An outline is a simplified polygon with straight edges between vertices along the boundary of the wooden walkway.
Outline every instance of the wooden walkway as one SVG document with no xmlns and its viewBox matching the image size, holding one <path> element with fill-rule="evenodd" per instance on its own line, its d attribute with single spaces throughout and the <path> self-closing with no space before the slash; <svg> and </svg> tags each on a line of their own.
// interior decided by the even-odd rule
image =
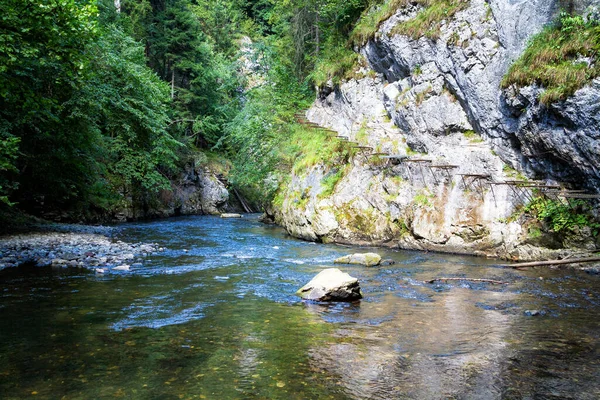
<svg viewBox="0 0 600 400">
<path fill-rule="evenodd" d="M 574 207 L 578 206 L 576 200 L 600 200 L 600 194 L 596 194 L 583 190 L 570 190 L 565 188 L 563 184 L 547 184 L 541 181 L 529 180 L 516 180 L 494 181 L 491 175 L 484 172 L 478 173 L 473 172 L 465 173 L 457 173 L 456 170 L 461 170 L 459 165 L 436 163 L 431 159 L 411 157 L 405 154 L 391 154 L 387 152 L 377 151 L 371 146 L 361 144 L 350 140 L 348 136 L 341 135 L 337 132 L 329 128 L 321 126 L 308 120 L 303 113 L 297 113 L 295 116 L 298 123 L 312 129 L 320 130 L 337 139 L 350 145 L 352 149 L 359 151 L 366 159 L 377 160 L 384 160 L 395 165 L 401 165 L 406 167 L 411 180 L 415 177 L 407 165 L 411 164 L 416 166 L 421 174 L 422 182 L 426 187 L 425 170 L 429 170 L 432 175 L 436 185 L 443 181 L 452 181 L 454 176 L 460 177 L 460 181 L 464 190 L 472 190 L 478 192 L 484 199 L 486 186 L 489 188 L 496 203 L 495 186 L 508 186 L 516 199 L 524 205 L 534 200 L 535 193 L 546 199 L 558 201 L 567 206 Z"/>
</svg>

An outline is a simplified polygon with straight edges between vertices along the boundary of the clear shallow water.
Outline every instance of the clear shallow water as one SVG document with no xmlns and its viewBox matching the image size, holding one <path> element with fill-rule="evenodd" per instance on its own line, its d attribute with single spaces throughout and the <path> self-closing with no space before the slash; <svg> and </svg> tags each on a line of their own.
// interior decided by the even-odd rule
<svg viewBox="0 0 600 400">
<path fill-rule="evenodd" d="M 0 398 L 92 399 L 109 398 L 142 399 L 497 399 L 600 399 L 600 278 L 571 270 L 534 269 L 522 272 L 498 268 L 493 260 L 428 253 L 376 250 L 397 264 L 383 267 L 337 266 L 359 279 L 365 299 L 354 304 L 314 304 L 301 302 L 293 293 L 338 256 L 365 250 L 332 245 L 318 245 L 291 239 L 279 228 L 261 225 L 252 217 L 239 220 L 225 220 L 213 217 L 188 217 L 124 226 L 119 240 L 157 242 L 167 250 L 148 258 L 143 266 L 126 273 L 98 276 L 87 271 L 44 268 L 19 268 L 0 271 Z M 422 281 L 443 276 L 499 279 L 511 283 L 503 286 L 458 282 L 427 284 Z M 528 316 L 528 310 L 538 310 L 542 315 Z"/>
</svg>

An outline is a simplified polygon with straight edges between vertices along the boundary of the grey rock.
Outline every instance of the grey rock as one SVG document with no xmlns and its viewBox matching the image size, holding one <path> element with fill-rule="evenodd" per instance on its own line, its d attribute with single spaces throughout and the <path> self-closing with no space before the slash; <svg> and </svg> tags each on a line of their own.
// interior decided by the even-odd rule
<svg viewBox="0 0 600 400">
<path fill-rule="evenodd" d="M 543 312 L 539 310 L 525 310 L 524 313 L 524 315 L 529 316 L 538 316 L 543 315 Z"/>
<path fill-rule="evenodd" d="M 305 300 L 322 301 L 353 301 L 362 298 L 358 280 L 343 272 L 336 268 L 330 268 L 322 271 L 318 274 L 308 283 L 297 291 L 297 294 Z"/>
<path fill-rule="evenodd" d="M 401 157 L 428 159 L 432 165 L 451 165 L 457 168 L 445 172 L 423 164 L 370 159 L 359 154 L 350 160 L 346 174 L 329 197 L 322 198 L 322 180 L 334 171 L 329 167 L 318 165 L 292 176 L 283 204 L 271 214 L 291 235 L 313 241 L 352 243 L 524 259 L 545 259 L 577 254 L 583 246 L 587 252 L 597 245 L 590 240 L 574 238 L 561 245 L 574 249 L 541 247 L 539 243 L 527 242 L 527 232 L 519 222 L 505 222 L 522 201 L 506 186 L 492 186 L 487 183 L 514 179 L 507 166 L 538 179 L 600 190 L 600 81 L 596 80 L 566 101 L 549 107 L 539 104 L 540 87 L 500 89 L 500 82 L 514 59 L 521 54 L 529 38 L 557 16 L 561 5 L 558 0 L 505 1 L 501 0 L 472 0 L 467 8 L 442 25 L 439 40 L 390 35 L 394 24 L 415 14 L 415 8 L 401 9 L 380 27 L 375 39 L 359 50 L 376 74 L 363 70 L 363 76 L 336 86 L 327 84 L 306 114 L 309 120 L 374 149 Z M 575 1 L 572 6 L 581 12 L 595 1 Z M 464 174 L 484 174 L 485 179 L 468 178 Z M 296 196 L 302 192 L 302 207 Z"/>
<path fill-rule="evenodd" d="M 374 253 L 357 253 L 338 258 L 334 260 L 334 263 L 339 264 L 354 264 L 368 266 L 375 266 L 380 264 L 381 260 L 381 255 Z"/>
<path fill-rule="evenodd" d="M 222 218 L 242 218 L 242 216 L 241 214 L 233 213 L 224 213 L 219 216 Z"/>
</svg>

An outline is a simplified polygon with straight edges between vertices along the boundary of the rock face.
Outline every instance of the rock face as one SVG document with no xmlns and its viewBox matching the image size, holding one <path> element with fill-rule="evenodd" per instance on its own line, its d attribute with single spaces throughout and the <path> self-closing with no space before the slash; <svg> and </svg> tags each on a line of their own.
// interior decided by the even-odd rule
<svg viewBox="0 0 600 400">
<path fill-rule="evenodd" d="M 160 218 L 183 215 L 219 215 L 226 211 L 238 211 L 237 207 L 230 199 L 229 193 L 224 183 L 218 178 L 219 174 L 207 168 L 188 166 L 179 177 L 171 182 L 171 189 L 161 191 L 157 198 L 149 199 L 146 205 L 135 205 L 123 210 L 115 218 L 122 221 L 144 218 Z"/>
<path fill-rule="evenodd" d="M 397 23 L 414 15 L 414 6 L 403 7 L 381 25 L 376 37 L 359 50 L 372 69 L 361 68 L 355 75 L 363 76 L 323 90 L 307 114 L 309 120 L 339 133 L 378 153 L 397 155 L 395 159 L 372 157 L 367 152 L 357 151 L 348 165 L 329 167 L 319 165 L 293 175 L 282 205 L 274 211 L 275 220 L 286 228 L 291 235 L 313 241 L 365 244 L 483 255 L 513 259 L 535 259 L 564 256 L 578 252 L 565 243 L 547 248 L 530 238 L 527 224 L 508 221 L 517 207 L 525 203 L 531 192 L 493 183 L 523 179 L 521 174 L 550 183 L 559 182 L 576 189 L 600 190 L 600 81 L 596 80 L 566 101 L 547 107 L 537 101 L 540 88 L 500 89 L 500 82 L 512 62 L 524 49 L 529 38 L 554 19 L 562 5 L 560 1 L 539 0 L 512 2 L 501 0 L 472 0 L 467 8 L 442 24 L 439 39 L 414 38 L 389 33 Z M 346 172 L 330 195 L 322 196 L 324 178 L 343 168 Z M 595 1 L 576 1 L 571 6 L 582 11 Z"/>
<path fill-rule="evenodd" d="M 356 253 L 358 254 L 353 254 L 341 257 L 335 260 L 334 259 L 334 263 L 339 264 L 354 264 L 368 266 L 375 266 L 380 264 L 381 260 L 381 255 L 374 253 Z"/>
<path fill-rule="evenodd" d="M 440 38 L 435 41 L 424 38 L 416 39 L 389 33 L 396 24 L 411 15 L 408 9 L 402 9 L 381 26 L 379 40 L 371 41 L 361 51 L 375 71 L 382 73 L 389 84 L 385 89 L 384 100 L 388 111 L 399 127 L 417 137 L 410 141 L 417 149 L 429 150 L 433 143 L 422 136 L 438 136 L 444 133 L 471 129 L 481 134 L 505 163 L 534 176 L 580 185 L 583 181 L 589 189 L 600 190 L 600 171 L 597 167 L 600 161 L 600 106 L 597 101 L 600 95 L 600 83 L 597 79 L 592 85 L 579 91 L 567 101 L 547 107 L 537 101 L 540 89 L 535 87 L 502 91 L 499 84 L 512 61 L 517 58 L 526 46 L 528 38 L 554 19 L 560 9 L 565 7 L 565 2 L 541 0 L 518 2 L 472 0 L 469 7 L 442 26 Z M 573 10 L 581 12 L 588 6 L 599 2 L 589 0 L 570 3 Z M 413 99 L 421 98 L 421 104 Z"/>
<path fill-rule="evenodd" d="M 307 284 L 297 291 L 297 294 L 305 300 L 322 301 L 353 301 L 362 298 L 358 280 L 343 272 L 336 268 L 330 268 L 322 271 L 318 274 Z"/>
</svg>

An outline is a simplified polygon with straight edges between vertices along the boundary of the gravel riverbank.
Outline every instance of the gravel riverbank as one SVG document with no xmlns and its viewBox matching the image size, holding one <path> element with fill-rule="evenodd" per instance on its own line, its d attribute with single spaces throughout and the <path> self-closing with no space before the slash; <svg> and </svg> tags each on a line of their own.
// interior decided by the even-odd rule
<svg viewBox="0 0 600 400">
<path fill-rule="evenodd" d="M 70 267 L 95 269 L 99 273 L 107 272 L 111 269 L 126 271 L 131 267 L 140 266 L 144 257 L 159 250 L 156 243 L 127 243 L 110 238 L 118 229 L 111 227 L 57 224 L 39 227 L 41 231 L 0 237 L 0 270 L 9 267 L 14 267 L 25 264 L 34 264 L 38 266 Z"/>
</svg>

